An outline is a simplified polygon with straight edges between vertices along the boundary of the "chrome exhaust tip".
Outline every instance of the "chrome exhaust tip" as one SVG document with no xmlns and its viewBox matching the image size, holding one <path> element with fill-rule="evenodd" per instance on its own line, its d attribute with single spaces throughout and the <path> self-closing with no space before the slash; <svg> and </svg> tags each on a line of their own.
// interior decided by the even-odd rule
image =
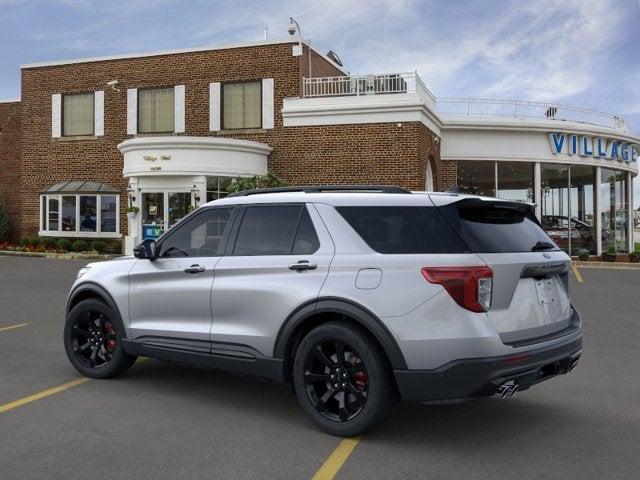
<svg viewBox="0 0 640 480">
<path fill-rule="evenodd" d="M 505 383 L 499 386 L 497 396 L 501 398 L 501 399 L 505 399 L 512 396 L 517 392 L 519 388 L 518 384 L 514 383 Z"/>
</svg>

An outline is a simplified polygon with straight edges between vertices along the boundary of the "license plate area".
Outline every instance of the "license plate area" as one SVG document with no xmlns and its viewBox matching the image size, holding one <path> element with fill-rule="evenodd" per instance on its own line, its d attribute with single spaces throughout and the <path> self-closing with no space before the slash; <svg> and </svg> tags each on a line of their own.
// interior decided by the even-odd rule
<svg viewBox="0 0 640 480">
<path fill-rule="evenodd" d="M 543 279 L 541 280 L 535 280 L 535 287 L 537 295 L 538 304 L 548 304 L 556 302 L 558 300 L 555 296 L 555 290 L 553 287 L 553 283 L 551 279 Z"/>
</svg>

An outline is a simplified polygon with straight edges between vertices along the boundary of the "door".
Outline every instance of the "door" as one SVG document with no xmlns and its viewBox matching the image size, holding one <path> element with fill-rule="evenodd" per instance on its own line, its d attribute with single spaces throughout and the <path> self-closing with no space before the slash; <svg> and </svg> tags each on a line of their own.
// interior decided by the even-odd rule
<svg viewBox="0 0 640 480">
<path fill-rule="evenodd" d="M 221 344 L 233 344 L 250 347 L 265 356 L 272 356 L 275 338 L 284 321 L 298 306 L 317 298 L 328 271 L 334 252 L 333 241 L 313 205 L 281 204 L 277 205 L 255 205 L 244 207 L 227 247 L 227 253 L 216 266 L 213 294 L 213 319 L 211 337 L 215 347 Z"/>
<path fill-rule="evenodd" d="M 179 224 L 158 242 L 159 257 L 153 261 L 139 260 L 129 273 L 130 287 L 130 335 L 132 339 L 143 339 L 154 341 L 161 337 L 166 341 L 172 339 L 184 339 L 201 342 L 202 349 L 208 349 L 211 325 L 211 292 L 214 276 L 214 267 L 221 257 L 224 246 L 225 235 L 234 209 L 230 207 L 207 208 Z"/>
</svg>

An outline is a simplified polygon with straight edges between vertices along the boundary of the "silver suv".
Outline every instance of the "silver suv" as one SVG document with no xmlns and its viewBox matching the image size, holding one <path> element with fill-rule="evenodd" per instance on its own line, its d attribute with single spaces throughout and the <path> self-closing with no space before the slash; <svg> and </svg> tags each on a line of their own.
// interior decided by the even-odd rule
<svg viewBox="0 0 640 480">
<path fill-rule="evenodd" d="M 574 368 L 581 354 L 581 320 L 570 299 L 570 258 L 549 239 L 536 219 L 533 205 L 480 197 L 451 194 L 413 193 L 394 187 L 305 187 L 241 192 L 200 207 L 157 240 L 144 240 L 132 256 L 90 265 L 80 270 L 68 298 L 64 343 L 70 362 L 83 374 L 93 378 L 108 378 L 129 369 L 139 355 L 291 383 L 303 410 L 322 430 L 345 437 L 363 432 L 382 421 L 396 398 L 439 403 L 484 396 L 505 397 Z"/>
</svg>

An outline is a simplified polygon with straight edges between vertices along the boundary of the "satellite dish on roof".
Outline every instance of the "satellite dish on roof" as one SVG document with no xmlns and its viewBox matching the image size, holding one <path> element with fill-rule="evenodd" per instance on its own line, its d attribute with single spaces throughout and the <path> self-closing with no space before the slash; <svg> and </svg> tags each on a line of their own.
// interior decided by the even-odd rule
<svg viewBox="0 0 640 480">
<path fill-rule="evenodd" d="M 330 50 L 327 54 L 326 56 L 338 65 L 342 67 L 343 65 L 343 63 L 341 59 L 338 55 L 337 53 L 336 53 L 332 50 Z"/>
</svg>

